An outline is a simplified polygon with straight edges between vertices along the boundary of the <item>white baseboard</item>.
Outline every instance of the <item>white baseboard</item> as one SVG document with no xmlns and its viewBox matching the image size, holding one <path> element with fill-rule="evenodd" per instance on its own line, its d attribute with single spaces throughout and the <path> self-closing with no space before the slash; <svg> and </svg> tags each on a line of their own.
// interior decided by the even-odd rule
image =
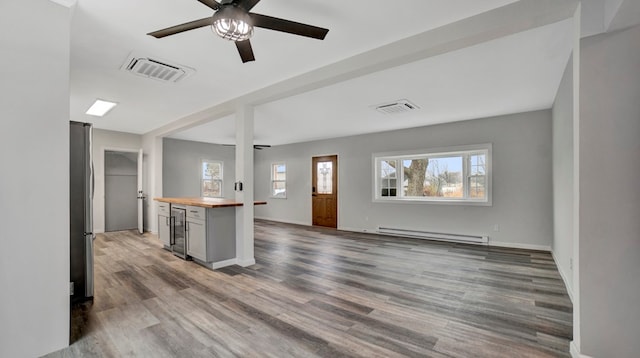
<svg viewBox="0 0 640 358">
<path fill-rule="evenodd" d="M 224 267 L 233 265 L 237 263 L 237 258 L 226 260 L 210 263 L 201 261 L 193 257 L 193 261 L 203 266 L 213 270 Z"/>
<path fill-rule="evenodd" d="M 299 225 L 306 226 L 311 226 L 311 223 L 307 222 L 294 221 L 290 220 L 285 220 L 273 218 L 265 217 L 257 217 L 256 215 L 255 219 L 284 223 Z"/>
<path fill-rule="evenodd" d="M 564 283 L 572 304 L 574 303 L 573 294 L 573 290 L 571 286 L 569 285 L 567 277 L 560 264 L 559 264 L 553 251 L 551 253 L 554 261 L 556 265 L 562 279 Z"/>
<path fill-rule="evenodd" d="M 210 267 L 215 270 L 216 269 L 232 265 L 237 264 L 237 259 L 235 258 L 233 259 L 232 259 L 216 262 L 211 264 Z"/>
<path fill-rule="evenodd" d="M 524 249 L 540 251 L 551 252 L 551 246 L 543 245 L 524 244 L 518 243 L 496 242 L 492 242 L 490 239 L 488 246 L 511 248 Z M 337 229 L 339 230 L 353 232 L 364 233 L 379 234 L 376 230 L 339 226 Z M 312 225 L 309 223 L 288 221 L 263 217 L 257 218 L 258 219 L 278 222 L 295 224 L 299 225 L 308 226 Z M 413 238 L 419 240 L 424 240 L 426 239 Z"/>
<path fill-rule="evenodd" d="M 489 240 L 488 246 L 503 247 L 510 248 L 533 250 L 551 252 L 551 246 L 543 245 L 525 244 L 519 243 L 497 242 Z"/>
<path fill-rule="evenodd" d="M 236 264 L 240 266 L 245 267 L 251 266 L 256 264 L 255 258 L 249 258 L 251 259 L 246 259 L 242 260 L 238 259 L 233 259 L 236 260 Z"/>
<path fill-rule="evenodd" d="M 336 229 L 343 231 L 355 232 L 360 233 L 365 233 L 378 234 L 375 230 L 371 230 L 358 228 L 344 227 L 340 227 L 340 226 Z"/>
<path fill-rule="evenodd" d="M 579 350 L 575 344 L 575 341 L 571 341 L 570 346 L 570 353 L 572 358 L 591 358 L 590 356 L 584 355 L 579 352 Z"/>
</svg>

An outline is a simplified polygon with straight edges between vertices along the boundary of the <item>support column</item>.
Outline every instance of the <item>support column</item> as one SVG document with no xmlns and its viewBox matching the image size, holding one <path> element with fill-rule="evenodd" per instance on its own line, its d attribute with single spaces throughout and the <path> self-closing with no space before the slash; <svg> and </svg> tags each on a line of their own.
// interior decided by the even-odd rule
<svg viewBox="0 0 640 358">
<path fill-rule="evenodd" d="M 154 134 L 145 134 L 142 138 L 142 146 L 145 158 L 143 162 L 144 166 L 143 171 L 143 191 L 147 198 L 145 207 L 146 223 L 145 229 L 157 235 L 157 209 L 153 198 L 158 197 L 162 197 L 163 179 L 163 170 L 162 166 L 163 160 L 163 138 Z"/>
<path fill-rule="evenodd" d="M 581 49 L 580 45 L 581 37 L 581 4 L 579 3 L 573 17 L 574 25 L 573 35 L 574 41 L 572 60 L 573 96 L 573 222 L 572 226 L 573 232 L 572 242 L 573 246 L 572 261 L 572 265 L 573 319 L 573 339 L 570 344 L 570 350 L 572 357 L 577 357 L 581 355 L 581 301 L 580 278 L 581 263 L 580 260 L 580 69 Z"/>
<path fill-rule="evenodd" d="M 254 157 L 253 145 L 254 125 L 254 109 L 252 106 L 242 105 L 237 108 L 236 115 L 236 188 L 235 197 L 236 201 L 242 202 L 244 205 L 236 208 L 236 252 L 237 264 L 244 267 L 255 264 L 254 251 Z M 240 183 L 242 183 L 242 190 L 240 190 Z"/>
</svg>

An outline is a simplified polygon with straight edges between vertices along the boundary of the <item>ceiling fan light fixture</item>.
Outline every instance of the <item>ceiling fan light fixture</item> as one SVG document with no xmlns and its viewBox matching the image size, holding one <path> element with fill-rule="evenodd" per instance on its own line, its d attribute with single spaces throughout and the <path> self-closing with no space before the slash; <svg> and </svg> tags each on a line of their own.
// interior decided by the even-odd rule
<svg viewBox="0 0 640 358">
<path fill-rule="evenodd" d="M 253 26 L 247 21 L 249 16 L 246 16 L 241 12 L 232 7 L 228 7 L 221 10 L 216 13 L 213 18 L 212 28 L 215 33 L 222 38 L 231 41 L 242 41 L 250 39 L 253 34 Z"/>
</svg>

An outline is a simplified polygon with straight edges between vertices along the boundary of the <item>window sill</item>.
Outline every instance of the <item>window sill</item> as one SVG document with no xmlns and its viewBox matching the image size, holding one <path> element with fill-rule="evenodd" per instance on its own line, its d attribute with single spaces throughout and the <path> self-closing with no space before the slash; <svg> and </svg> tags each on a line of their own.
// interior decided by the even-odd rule
<svg viewBox="0 0 640 358">
<path fill-rule="evenodd" d="M 395 204 L 415 204 L 438 205 L 452 205 L 459 206 L 457 205 L 470 206 L 492 206 L 491 200 L 477 201 L 473 200 L 432 200 L 410 199 L 385 199 L 375 198 L 371 201 L 374 203 Z"/>
</svg>

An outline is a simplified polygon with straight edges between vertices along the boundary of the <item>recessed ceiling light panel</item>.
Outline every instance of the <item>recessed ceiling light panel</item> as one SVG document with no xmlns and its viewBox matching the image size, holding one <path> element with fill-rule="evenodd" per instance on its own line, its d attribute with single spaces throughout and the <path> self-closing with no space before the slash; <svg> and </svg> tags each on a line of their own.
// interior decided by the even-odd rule
<svg viewBox="0 0 640 358">
<path fill-rule="evenodd" d="M 86 114 L 93 116 L 102 117 L 105 115 L 117 105 L 117 103 L 97 99 L 94 103 L 86 112 Z"/>
</svg>

